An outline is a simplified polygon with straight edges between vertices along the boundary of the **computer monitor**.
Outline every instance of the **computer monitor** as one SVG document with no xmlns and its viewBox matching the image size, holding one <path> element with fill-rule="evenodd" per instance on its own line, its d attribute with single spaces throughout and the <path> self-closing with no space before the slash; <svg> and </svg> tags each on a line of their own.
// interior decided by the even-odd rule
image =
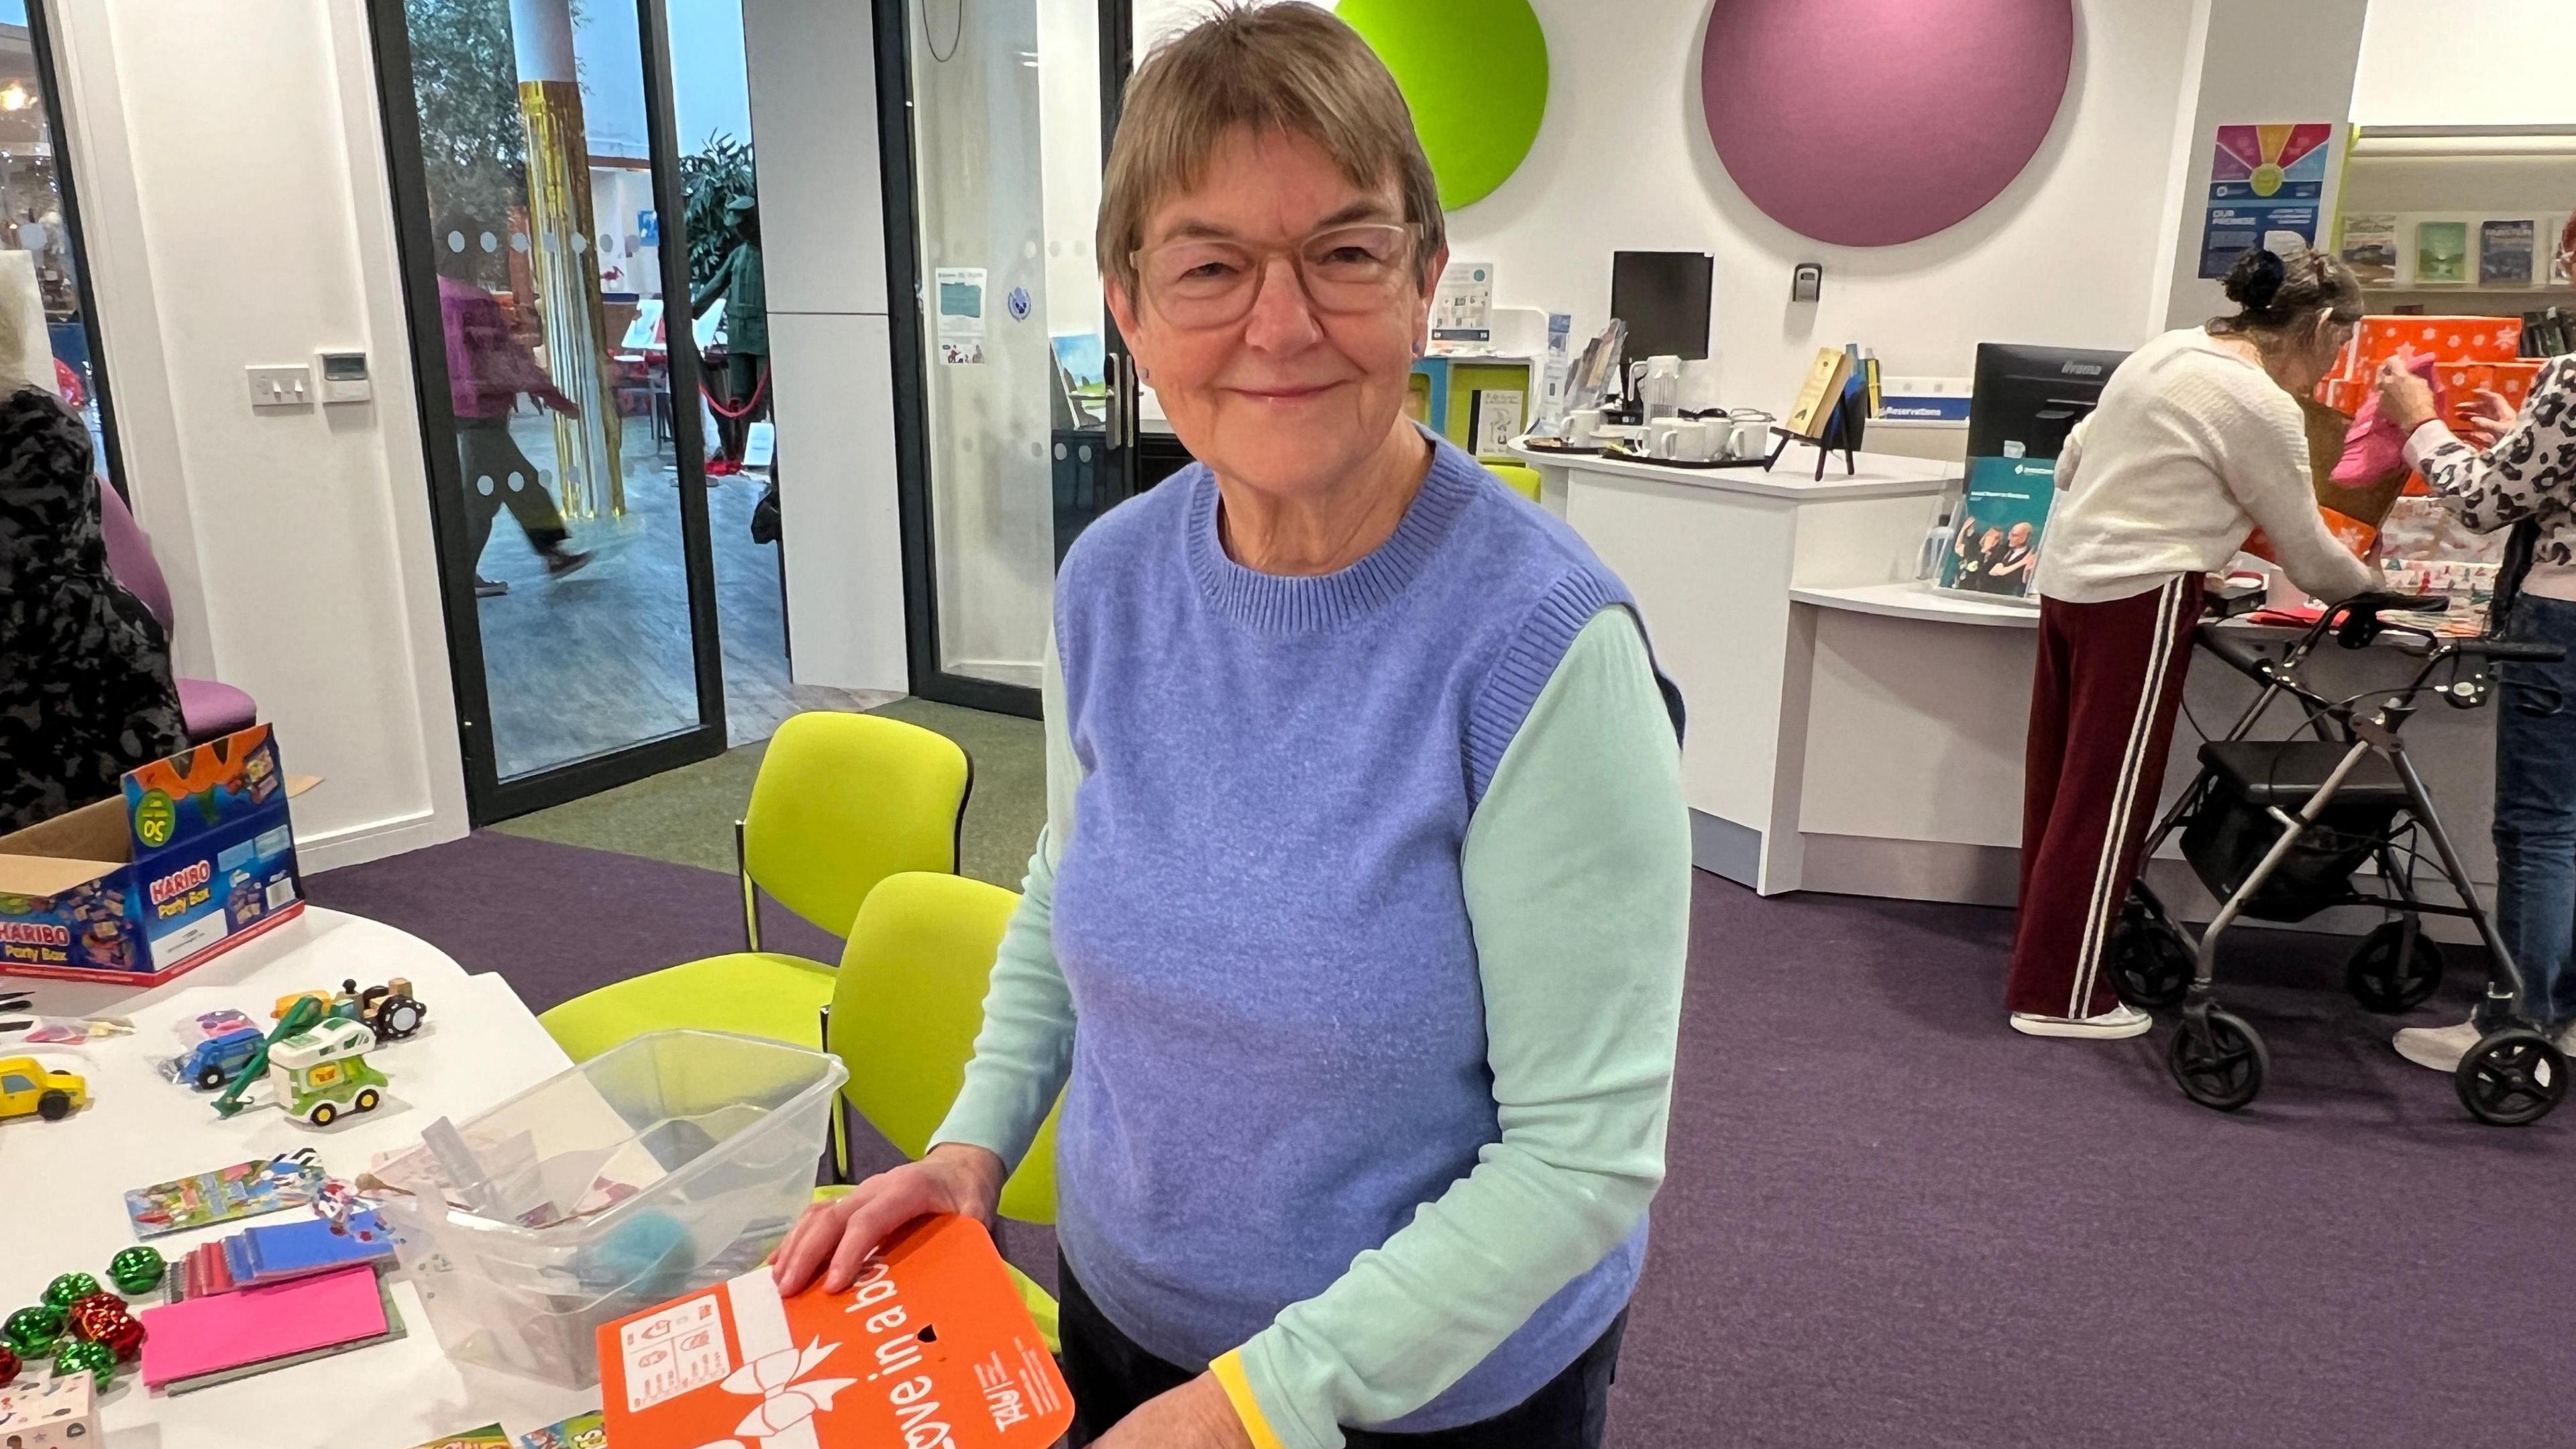
<svg viewBox="0 0 2576 1449">
<path fill-rule="evenodd" d="M 2051 460 L 2059 455 L 2068 432 L 2095 407 L 2112 372 L 2128 355 L 2123 352 L 1981 342 L 1977 349 L 1966 454 L 1970 458 L 2012 456 Z"/>
<path fill-rule="evenodd" d="M 1688 361 L 1708 358 L 1713 258 L 1705 253 L 1615 251 L 1613 257 L 1611 316 L 1624 321 L 1627 331 L 1623 355 L 1632 362 L 1660 355 L 1671 355 Z"/>
</svg>

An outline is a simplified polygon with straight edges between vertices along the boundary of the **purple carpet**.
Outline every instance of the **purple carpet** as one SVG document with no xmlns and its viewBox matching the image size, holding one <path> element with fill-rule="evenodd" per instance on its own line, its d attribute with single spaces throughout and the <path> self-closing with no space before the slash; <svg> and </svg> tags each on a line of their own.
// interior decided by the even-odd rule
<svg viewBox="0 0 2576 1449">
<path fill-rule="evenodd" d="M 2576 1109 L 2523 1131 L 2477 1127 L 2442 1078 L 2402 1063 L 2338 987 L 2344 942 L 2248 931 L 2224 960 L 2225 999 L 2267 1035 L 2274 1085 L 2246 1113 L 2224 1118 L 2181 1100 L 2160 1065 L 2164 1034 L 2113 1045 L 2029 1041 L 2006 1031 L 1999 999 L 2008 912 L 1816 895 L 1766 899 L 1701 875 L 1666 1187 L 1622 1365 L 1610 1440 L 1625 1449 L 1713 1446 L 2411 1446 L 2462 1442 L 2490 1429 L 2518 1442 L 2548 1442 L 2576 1417 L 2576 1377 L 2565 1372 L 2565 1265 L 2576 1252 L 2566 1140 Z M 422 934 L 474 970 L 500 970 L 537 1009 L 624 974 L 740 945 L 730 878 L 637 858 L 490 834 L 309 881 L 313 899 Z M 1048 1234 L 1013 1229 L 1010 1255 L 1035 1270 L 1051 1266 Z M 829 941 L 780 919 L 772 944 L 829 955 Z M 2472 983 L 2458 979 L 2424 1021 L 2459 1015 Z"/>
</svg>

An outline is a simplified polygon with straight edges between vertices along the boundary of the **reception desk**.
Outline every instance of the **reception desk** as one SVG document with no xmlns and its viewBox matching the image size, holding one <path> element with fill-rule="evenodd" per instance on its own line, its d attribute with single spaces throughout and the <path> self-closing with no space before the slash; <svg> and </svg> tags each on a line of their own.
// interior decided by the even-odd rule
<svg viewBox="0 0 2576 1449">
<path fill-rule="evenodd" d="M 1689 715 L 1681 771 L 1692 816 L 1695 860 L 1701 867 L 1767 892 L 1798 889 L 1806 684 L 1811 657 L 1792 604 L 1792 590 L 1878 583 L 1909 574 L 1944 490 L 1958 481 L 1959 469 L 1933 461 L 1862 454 L 1853 474 L 1835 457 L 1816 480 L 1813 450 L 1794 446 L 1775 469 L 1697 470 L 1600 457 L 1515 450 L 1541 474 L 1542 504 L 1561 514 L 1636 595 L 1659 666 L 1681 689 Z"/>
<path fill-rule="evenodd" d="M 1794 450 L 1775 471 L 1702 471 L 1521 450 L 1542 473 L 1542 502 L 1565 518 L 1636 594 L 1659 665 L 1681 690 L 1690 716 L 1681 766 L 1697 865 L 1768 894 L 1804 889 L 1890 897 L 2009 905 L 2017 884 L 2023 764 L 2038 612 L 2032 605 L 1940 593 L 1910 579 L 1926 533 L 1958 471 L 1936 462 L 1862 454 L 1858 473 L 1812 480 L 1813 454 Z M 2491 899 L 2492 714 L 2428 704 L 2406 728 L 2411 749 L 2471 873 Z M 2192 666 L 2160 811 L 2197 773 L 2198 724 L 2222 733 L 2254 697 L 2251 682 L 2205 657 Z M 2338 696 L 2405 679 L 2416 662 L 2392 651 L 2326 649 L 2310 668 L 2313 683 Z M 2170 847 L 2148 872 L 2163 897 L 2187 918 L 2205 919 L 2214 906 Z M 2312 927 L 2359 931 L 2376 921 L 2322 916 Z M 2283 705 L 2262 734 L 2285 735 L 2296 715 Z M 2456 938 L 2448 921 L 2427 928 Z"/>
</svg>

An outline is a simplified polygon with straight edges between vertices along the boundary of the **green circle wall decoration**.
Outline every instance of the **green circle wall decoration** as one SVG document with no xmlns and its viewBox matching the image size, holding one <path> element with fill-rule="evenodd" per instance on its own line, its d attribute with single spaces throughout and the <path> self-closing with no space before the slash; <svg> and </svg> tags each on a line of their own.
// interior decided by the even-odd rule
<svg viewBox="0 0 2576 1449">
<path fill-rule="evenodd" d="M 1528 0 L 1342 0 L 1334 12 L 1366 40 L 1392 72 L 1412 112 L 1418 135 L 1434 172 L 1443 209 L 1465 207 L 1493 192 L 1524 160 L 1539 130 L 1548 95 L 1548 59 L 1544 32 Z"/>
</svg>

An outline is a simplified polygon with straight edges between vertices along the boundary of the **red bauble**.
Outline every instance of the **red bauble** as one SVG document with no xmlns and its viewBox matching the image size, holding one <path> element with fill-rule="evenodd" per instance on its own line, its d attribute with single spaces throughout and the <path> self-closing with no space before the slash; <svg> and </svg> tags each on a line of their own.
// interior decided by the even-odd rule
<svg viewBox="0 0 2576 1449">
<path fill-rule="evenodd" d="M 0 1387 L 4 1387 L 14 1381 L 20 1370 L 21 1364 L 18 1356 L 13 1349 L 4 1343 L 0 1343 Z"/>
<path fill-rule="evenodd" d="M 72 1329 L 80 1338 L 109 1347 L 120 1361 L 130 1361 L 138 1352 L 146 1332 L 123 1301 L 106 1293 L 86 1296 L 74 1304 L 69 1316 Z"/>
</svg>

